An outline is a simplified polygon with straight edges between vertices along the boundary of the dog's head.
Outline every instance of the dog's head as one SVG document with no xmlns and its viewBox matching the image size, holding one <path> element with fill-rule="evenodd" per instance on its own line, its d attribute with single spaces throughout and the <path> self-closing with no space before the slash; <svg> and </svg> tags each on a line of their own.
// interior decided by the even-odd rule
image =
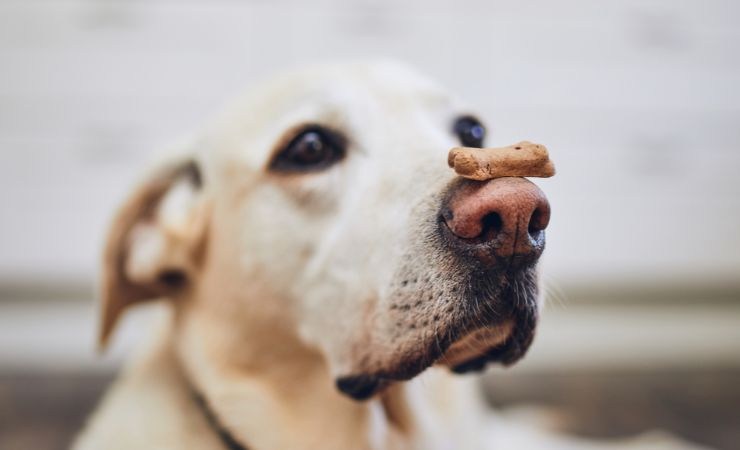
<svg viewBox="0 0 740 450">
<path fill-rule="evenodd" d="M 176 309 L 176 321 L 181 331 L 208 315 L 213 340 L 243 341 L 244 355 L 232 344 L 228 358 L 244 362 L 259 353 L 297 356 L 296 347 L 320 354 L 341 391 L 355 398 L 368 397 L 390 381 L 409 379 L 436 362 L 459 372 L 480 369 L 489 362 L 512 363 L 522 356 L 531 342 L 537 319 L 537 260 L 543 248 L 550 207 L 541 191 L 523 178 L 504 178 L 483 182 L 460 179 L 447 166 L 447 153 L 453 145 L 482 146 L 486 127 L 441 88 L 407 69 L 394 64 L 329 66 L 279 78 L 244 98 L 207 129 L 186 158 L 167 167 L 149 179 L 126 204 L 114 224 L 106 251 L 102 340 L 106 340 L 120 312 L 129 304 L 158 297 L 171 298 Z"/>
</svg>

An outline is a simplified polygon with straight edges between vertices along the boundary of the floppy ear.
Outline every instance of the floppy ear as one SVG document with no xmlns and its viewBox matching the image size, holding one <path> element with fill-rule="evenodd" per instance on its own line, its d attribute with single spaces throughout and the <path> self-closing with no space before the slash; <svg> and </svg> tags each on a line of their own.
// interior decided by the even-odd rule
<svg viewBox="0 0 740 450">
<path fill-rule="evenodd" d="M 99 337 L 99 347 L 104 349 L 121 314 L 129 305 L 164 297 L 175 298 L 191 285 L 205 253 L 205 240 L 208 211 L 202 193 L 202 177 L 196 161 L 188 160 L 169 165 L 158 171 L 141 185 L 124 204 L 115 217 L 108 235 L 104 253 L 102 276 L 102 320 Z"/>
</svg>

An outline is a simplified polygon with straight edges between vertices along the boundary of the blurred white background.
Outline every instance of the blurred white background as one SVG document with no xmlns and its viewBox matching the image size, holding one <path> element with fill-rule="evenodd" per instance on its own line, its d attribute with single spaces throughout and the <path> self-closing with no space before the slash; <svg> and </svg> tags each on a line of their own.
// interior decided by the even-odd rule
<svg viewBox="0 0 740 450">
<path fill-rule="evenodd" d="M 561 1 L 406 1 L 330 0 L 319 2 L 279 1 L 90 1 L 1 0 L 0 5 L 0 181 L 0 291 L 6 302 L 0 320 L 0 361 L 23 366 L 53 361 L 75 368 L 83 360 L 95 367 L 90 350 L 94 330 L 91 294 L 103 235 L 111 213 L 159 148 L 194 131 L 236 93 L 276 71 L 327 61 L 373 57 L 394 58 L 411 63 L 460 94 L 487 120 L 492 145 L 526 139 L 547 144 L 558 166 L 559 176 L 541 182 L 555 208 L 544 266 L 552 297 L 543 332 L 527 364 L 643 364 L 661 362 L 740 364 L 740 276 L 740 189 L 735 178 L 740 164 L 740 3 L 729 1 L 626 0 L 617 2 Z M 35 303 L 33 298 L 78 297 L 85 302 Z"/>
</svg>

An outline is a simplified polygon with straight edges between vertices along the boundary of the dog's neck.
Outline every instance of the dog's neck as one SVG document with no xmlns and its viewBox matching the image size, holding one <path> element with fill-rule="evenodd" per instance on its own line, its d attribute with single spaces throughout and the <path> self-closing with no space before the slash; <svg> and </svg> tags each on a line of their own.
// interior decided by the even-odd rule
<svg viewBox="0 0 740 450">
<path fill-rule="evenodd" d="M 266 328 L 256 323 L 247 324 L 240 330 L 218 326 L 219 322 L 202 310 L 196 314 L 180 315 L 175 336 L 176 351 L 187 379 L 205 400 L 219 423 L 245 447 L 261 449 L 309 449 L 313 448 L 332 449 L 362 448 L 367 449 L 410 449 L 417 428 L 402 384 L 394 385 L 377 398 L 364 402 L 354 401 L 341 394 L 335 387 L 325 362 L 318 353 L 305 347 L 287 330 L 278 325 Z"/>
</svg>

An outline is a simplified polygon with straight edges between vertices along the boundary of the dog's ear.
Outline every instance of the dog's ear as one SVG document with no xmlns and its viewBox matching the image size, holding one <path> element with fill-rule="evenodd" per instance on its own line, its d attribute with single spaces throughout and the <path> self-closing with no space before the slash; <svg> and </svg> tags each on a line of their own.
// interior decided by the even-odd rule
<svg viewBox="0 0 740 450">
<path fill-rule="evenodd" d="M 175 298 L 191 285 L 205 254 L 208 209 L 203 193 L 201 170 L 195 161 L 187 160 L 171 164 L 155 172 L 126 201 L 114 219 L 105 244 L 102 274 L 102 320 L 99 337 L 99 347 L 104 349 L 120 315 L 129 305 L 159 298 Z"/>
</svg>

